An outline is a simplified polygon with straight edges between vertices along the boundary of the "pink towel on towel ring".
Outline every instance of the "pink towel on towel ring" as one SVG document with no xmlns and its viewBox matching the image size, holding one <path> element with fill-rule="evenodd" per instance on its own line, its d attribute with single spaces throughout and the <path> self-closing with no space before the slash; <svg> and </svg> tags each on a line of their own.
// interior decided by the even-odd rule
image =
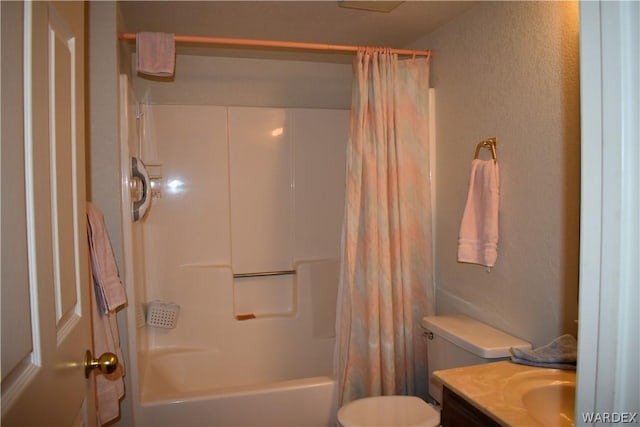
<svg viewBox="0 0 640 427">
<path fill-rule="evenodd" d="M 175 35 L 170 33 L 150 32 L 140 32 L 136 34 L 136 44 L 137 72 L 145 74 L 164 77 L 174 76 L 175 68 Z"/>
<path fill-rule="evenodd" d="M 474 159 L 472 163 L 468 194 L 461 224 L 458 243 L 458 262 L 479 264 L 488 267 L 494 267 L 497 257 L 499 198 L 499 170 L 497 162 L 493 160 L 486 160 Z"/>
</svg>

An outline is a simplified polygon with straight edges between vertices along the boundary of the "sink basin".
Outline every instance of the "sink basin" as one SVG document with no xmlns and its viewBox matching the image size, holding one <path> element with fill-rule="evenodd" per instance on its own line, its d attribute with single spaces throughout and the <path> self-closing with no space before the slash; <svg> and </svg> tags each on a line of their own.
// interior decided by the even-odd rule
<svg viewBox="0 0 640 427">
<path fill-rule="evenodd" d="M 525 392 L 522 396 L 522 401 L 529 415 L 544 426 L 574 426 L 575 400 L 575 383 L 560 382 L 552 384 L 533 388 Z"/>
<path fill-rule="evenodd" d="M 521 408 L 531 418 L 543 426 L 550 427 L 566 427 L 574 425 L 575 400 L 575 371 L 568 371 L 553 369 L 541 369 L 515 375 L 506 382 L 503 391 L 505 401 L 515 408 Z"/>
</svg>

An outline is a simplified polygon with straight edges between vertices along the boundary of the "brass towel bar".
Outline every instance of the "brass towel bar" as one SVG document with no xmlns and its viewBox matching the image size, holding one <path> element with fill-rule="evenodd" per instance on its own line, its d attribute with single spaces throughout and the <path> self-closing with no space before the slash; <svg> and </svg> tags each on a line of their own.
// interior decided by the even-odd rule
<svg viewBox="0 0 640 427">
<path fill-rule="evenodd" d="M 496 147 L 497 143 L 497 139 L 498 138 L 494 137 L 492 138 L 486 139 L 477 144 L 475 152 L 474 159 L 478 159 L 479 157 L 480 151 L 482 148 L 486 148 L 491 150 L 492 157 L 495 162 L 497 160 Z"/>
</svg>

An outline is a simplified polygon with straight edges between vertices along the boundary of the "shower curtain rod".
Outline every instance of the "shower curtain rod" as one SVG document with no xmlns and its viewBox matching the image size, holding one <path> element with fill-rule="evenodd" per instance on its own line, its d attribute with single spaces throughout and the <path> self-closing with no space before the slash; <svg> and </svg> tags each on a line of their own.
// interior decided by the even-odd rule
<svg viewBox="0 0 640 427">
<path fill-rule="evenodd" d="M 357 52 L 360 46 L 346 45 L 339 45 L 316 43 L 250 39 L 228 38 L 198 36 L 175 35 L 175 42 L 203 44 L 244 46 L 253 47 L 265 47 L 308 50 L 351 52 Z M 430 57 L 433 53 L 429 50 L 416 50 L 408 49 L 390 48 L 390 52 L 398 55 L 419 56 L 423 56 Z M 136 33 L 119 33 L 118 38 L 122 40 L 134 41 L 136 38 Z"/>
</svg>

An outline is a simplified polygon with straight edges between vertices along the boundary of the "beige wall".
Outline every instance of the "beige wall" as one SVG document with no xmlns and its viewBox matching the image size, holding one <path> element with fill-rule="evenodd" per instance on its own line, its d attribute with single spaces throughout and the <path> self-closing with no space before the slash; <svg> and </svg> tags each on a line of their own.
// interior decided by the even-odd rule
<svg viewBox="0 0 640 427">
<path fill-rule="evenodd" d="M 118 70 L 116 28 L 116 4 L 111 2 L 91 3 L 88 9 L 87 20 L 89 40 L 87 78 L 88 109 L 87 118 L 87 133 L 90 146 L 88 157 L 90 184 L 88 190 L 88 199 L 92 201 L 103 211 L 118 264 L 122 266 L 120 206 L 120 154 L 118 140 L 119 131 L 118 124 Z"/>
<path fill-rule="evenodd" d="M 122 277 L 123 267 L 123 254 L 121 204 L 121 182 L 120 165 L 118 77 L 121 66 L 117 35 L 119 22 L 116 2 L 88 2 L 87 13 L 87 32 L 88 38 L 86 87 L 87 99 L 86 125 L 87 133 L 87 198 L 102 210 L 116 260 Z M 130 374 L 125 379 L 127 393 L 121 404 L 121 418 L 112 425 L 132 426 Z M 127 331 L 125 310 L 120 310 L 117 315 L 122 350 L 125 358 L 125 366 L 129 366 Z"/>
<path fill-rule="evenodd" d="M 432 84 L 437 94 L 437 134 L 436 301 L 438 313 L 462 312 L 510 332 L 537 345 L 544 345 L 565 331 L 574 331 L 577 317 L 577 295 L 579 256 L 580 129 L 579 122 L 578 6 L 576 2 L 483 2 L 412 46 L 427 47 L 435 50 L 432 66 Z M 498 261 L 495 268 L 488 274 L 482 266 L 456 263 L 458 233 L 467 190 L 470 165 L 476 143 L 485 138 L 498 137 L 498 153 L 501 181 Z"/>
</svg>

